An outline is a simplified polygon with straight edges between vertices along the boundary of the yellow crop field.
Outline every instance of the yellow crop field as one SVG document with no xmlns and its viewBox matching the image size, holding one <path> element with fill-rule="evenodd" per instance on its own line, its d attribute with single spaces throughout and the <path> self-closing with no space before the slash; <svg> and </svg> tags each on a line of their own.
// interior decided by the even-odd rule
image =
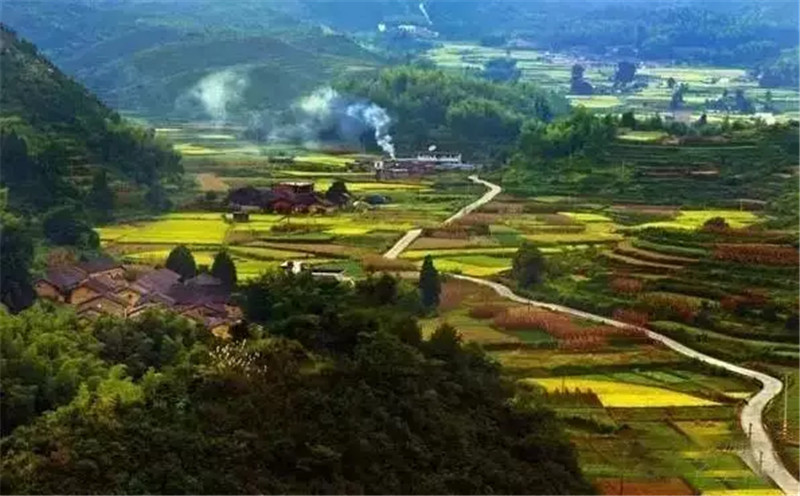
<svg viewBox="0 0 800 496">
<path fill-rule="evenodd" d="M 446 272 L 455 272 L 476 277 L 480 277 L 493 275 L 508 269 L 510 267 L 510 263 L 506 266 L 486 266 L 467 263 L 452 259 L 444 258 L 440 258 L 435 260 L 435 265 L 438 270 Z M 417 262 L 420 267 L 422 262 Z"/>
<path fill-rule="evenodd" d="M 346 184 L 348 191 L 365 193 L 373 191 L 421 191 L 430 189 L 430 183 L 391 182 L 349 181 Z M 322 179 L 314 181 L 316 191 L 323 192 L 329 188 L 333 181 L 332 179 Z"/>
<path fill-rule="evenodd" d="M 559 212 L 559 214 L 565 215 L 577 221 L 582 223 L 597 222 L 612 222 L 612 219 L 606 216 L 594 213 L 570 212 Z"/>
<path fill-rule="evenodd" d="M 713 447 L 730 438 L 732 434 L 730 423 L 721 421 L 675 421 L 676 425 L 690 438 L 699 446 L 708 447 Z"/>
<path fill-rule="evenodd" d="M 731 227 L 744 227 L 758 221 L 758 217 L 753 212 L 734 210 L 684 210 L 679 212 L 676 218 L 671 221 L 664 221 L 647 223 L 637 226 L 638 228 L 655 227 L 686 229 L 696 229 L 700 227 L 708 220 L 715 217 L 721 217 L 725 219 Z"/>
<path fill-rule="evenodd" d="M 299 155 L 294 157 L 294 161 L 300 163 L 306 163 L 327 165 L 341 167 L 345 166 L 354 160 L 354 156 L 346 155 L 313 154 L 306 154 L 304 155 Z"/>
<path fill-rule="evenodd" d="M 354 236 L 363 235 L 368 233 L 372 230 L 367 227 L 358 227 L 338 226 L 331 229 L 325 231 L 327 234 L 343 236 Z"/>
<path fill-rule="evenodd" d="M 189 143 L 183 143 L 174 145 L 174 149 L 183 155 L 210 155 L 220 153 L 220 151 L 213 149 Z"/>
<path fill-rule="evenodd" d="M 166 219 L 127 225 L 121 225 L 98 228 L 97 230 L 101 240 L 111 240 L 124 243 L 161 243 L 184 244 L 219 244 L 223 242 L 229 227 L 222 219 L 220 215 L 214 219 Z"/>
<path fill-rule="evenodd" d="M 555 391 L 565 387 L 569 390 L 579 389 L 583 391 L 591 390 L 596 393 L 605 407 L 622 407 L 637 408 L 660 407 L 701 406 L 713 406 L 719 403 L 690 395 L 662 388 L 602 380 L 588 379 L 578 376 L 571 377 L 539 378 L 524 379 L 524 381 L 537 384 L 550 391 Z"/>
</svg>

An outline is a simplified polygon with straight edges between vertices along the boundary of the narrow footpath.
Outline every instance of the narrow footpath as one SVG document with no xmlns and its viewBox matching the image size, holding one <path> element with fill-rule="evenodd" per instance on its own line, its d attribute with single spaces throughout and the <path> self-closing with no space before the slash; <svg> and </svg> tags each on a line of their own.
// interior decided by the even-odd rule
<svg viewBox="0 0 800 496">
<path fill-rule="evenodd" d="M 797 496 L 800 492 L 800 484 L 783 465 L 763 424 L 763 413 L 770 401 L 781 393 L 783 386 L 782 382 L 766 374 L 739 366 L 710 356 L 690 348 L 668 337 L 645 328 L 641 328 L 619 321 L 560 305 L 532 300 L 516 295 L 508 286 L 492 281 L 463 275 L 451 274 L 452 277 L 492 288 L 498 295 L 518 303 L 534 306 L 620 328 L 629 328 L 640 329 L 650 338 L 685 356 L 757 381 L 762 385 L 761 390 L 749 399 L 741 412 L 740 424 L 744 432 L 751 432 L 746 456 L 753 460 L 757 461 L 756 468 L 760 467 L 762 475 L 771 478 L 787 496 Z M 445 224 L 462 217 L 490 201 L 502 191 L 501 187 L 472 175 L 469 179 L 490 189 L 477 201 L 465 207 L 445 221 Z M 422 229 L 414 229 L 405 234 L 384 256 L 388 258 L 397 258 L 421 233 Z"/>
</svg>

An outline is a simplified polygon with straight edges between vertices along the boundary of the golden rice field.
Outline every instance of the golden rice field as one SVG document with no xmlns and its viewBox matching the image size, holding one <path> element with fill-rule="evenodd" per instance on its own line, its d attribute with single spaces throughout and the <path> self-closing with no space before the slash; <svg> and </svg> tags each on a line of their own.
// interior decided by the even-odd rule
<svg viewBox="0 0 800 496">
<path fill-rule="evenodd" d="M 543 387 L 548 391 L 555 391 L 564 389 L 571 390 L 591 391 L 595 393 L 605 407 L 626 408 L 646 408 L 696 406 L 712 406 L 719 405 L 719 403 L 687 394 L 656 387 L 617 382 L 589 379 L 578 376 L 568 377 L 540 378 L 523 379 L 525 382 L 534 383 Z"/>
</svg>

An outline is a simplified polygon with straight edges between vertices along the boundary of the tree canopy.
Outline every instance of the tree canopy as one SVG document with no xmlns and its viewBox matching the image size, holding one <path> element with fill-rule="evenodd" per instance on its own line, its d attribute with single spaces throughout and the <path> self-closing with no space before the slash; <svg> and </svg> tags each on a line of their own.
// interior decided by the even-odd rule
<svg viewBox="0 0 800 496">
<path fill-rule="evenodd" d="M 150 312 L 138 320 L 103 319 L 94 323 L 80 323 L 70 309 L 37 305 L 16 316 L 0 314 L 0 331 L 4 352 L 1 380 L 3 389 L 2 492 L 7 493 L 243 493 L 566 494 L 592 491 L 579 471 L 573 450 L 553 412 L 538 405 L 534 397 L 514 390 L 479 347 L 462 343 L 456 329 L 444 325 L 423 341 L 412 313 L 404 313 L 402 301 L 417 291 L 386 275 L 358 288 L 301 274 L 272 273 L 244 285 L 245 313 L 254 325 L 246 339 L 225 341 L 177 315 Z M 373 301 L 360 298 L 369 286 L 384 288 Z"/>
<path fill-rule="evenodd" d="M 569 107 L 564 98 L 527 83 L 499 84 L 475 77 L 445 73 L 443 71 L 404 66 L 385 69 L 373 78 L 360 75 L 342 82 L 338 87 L 342 92 L 367 99 L 387 109 L 393 118 L 392 133 L 401 153 L 411 153 L 426 149 L 433 143 L 441 150 L 461 151 L 469 158 L 503 158 L 513 147 L 523 123 L 529 120 L 549 121 L 552 117 L 566 112 Z"/>
<path fill-rule="evenodd" d="M 182 280 L 190 279 L 197 274 L 197 266 L 193 255 L 189 249 L 184 245 L 179 245 L 171 250 L 165 263 L 165 267 L 180 275 Z"/>
</svg>

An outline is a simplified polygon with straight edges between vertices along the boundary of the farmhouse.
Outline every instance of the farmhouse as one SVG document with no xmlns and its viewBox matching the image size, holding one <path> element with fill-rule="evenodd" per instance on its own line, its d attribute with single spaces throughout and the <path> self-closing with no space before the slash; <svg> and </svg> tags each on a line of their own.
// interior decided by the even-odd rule
<svg viewBox="0 0 800 496">
<path fill-rule="evenodd" d="M 412 157 L 403 157 L 377 160 L 373 163 L 377 179 L 384 179 L 413 176 L 425 175 L 440 171 L 473 171 L 478 168 L 473 164 L 462 162 L 462 154 L 455 154 L 424 152 Z"/>
<path fill-rule="evenodd" d="M 230 303 L 230 290 L 217 279 L 204 273 L 181 283 L 179 274 L 164 268 L 147 271 L 130 281 L 123 266 L 109 258 L 104 257 L 75 264 L 48 268 L 44 276 L 34 284 L 38 297 L 75 306 L 77 312 L 81 317 L 93 319 L 103 315 L 110 315 L 118 317 L 135 318 L 149 309 L 158 308 L 170 309 L 197 322 L 216 333 L 222 333 L 241 319 L 241 311 Z"/>
<path fill-rule="evenodd" d="M 344 281 L 349 279 L 344 274 L 344 269 L 336 268 L 331 268 L 309 267 L 305 262 L 296 260 L 289 260 L 282 263 L 281 266 L 287 273 L 298 274 L 305 272 L 309 272 L 314 278 L 327 278 L 334 279 L 338 281 Z"/>
<path fill-rule="evenodd" d="M 314 182 L 282 182 L 267 189 L 247 186 L 231 191 L 228 196 L 227 201 L 230 208 L 236 212 L 245 212 L 249 210 L 259 210 L 283 214 L 296 213 L 304 213 L 326 211 L 334 206 L 320 194 L 314 191 Z"/>
</svg>

